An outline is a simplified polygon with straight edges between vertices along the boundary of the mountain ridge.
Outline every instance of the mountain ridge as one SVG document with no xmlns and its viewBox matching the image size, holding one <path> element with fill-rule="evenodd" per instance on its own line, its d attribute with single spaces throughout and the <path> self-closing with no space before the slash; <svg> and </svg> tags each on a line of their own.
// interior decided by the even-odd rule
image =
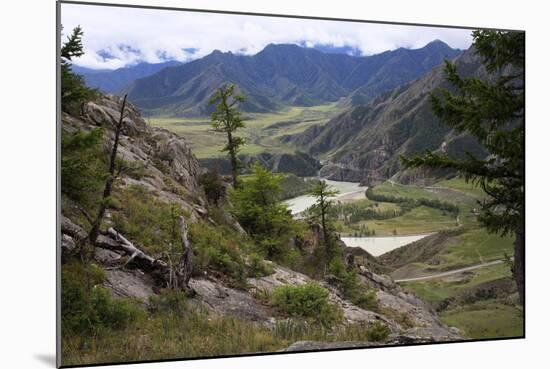
<svg viewBox="0 0 550 369">
<path fill-rule="evenodd" d="M 87 85 L 90 87 L 99 89 L 105 93 L 118 93 L 124 87 L 136 79 L 146 77 L 155 73 L 164 68 L 179 65 L 183 63 L 173 60 L 160 63 L 152 63 L 142 62 L 132 65 L 112 70 L 106 69 L 95 69 L 74 65 L 72 67 L 72 71 L 83 76 Z"/>
<path fill-rule="evenodd" d="M 310 48 L 304 48 L 294 44 L 269 44 L 253 57 L 216 50 L 204 57 L 182 65 L 163 69 L 152 75 L 134 81 L 124 88 L 133 102 L 149 115 L 188 116 L 206 115 L 212 110 L 207 101 L 216 87 L 229 82 L 237 84 L 248 99 L 241 105 L 242 110 L 249 112 L 274 112 L 285 106 L 309 106 L 338 101 L 362 86 L 366 91 L 361 101 L 367 100 L 420 76 L 449 57 L 456 57 L 461 51 L 452 48 L 440 41 L 434 41 L 419 49 L 408 49 L 402 48 L 366 57 L 359 57 L 342 54 L 326 53 Z"/>
<path fill-rule="evenodd" d="M 290 143 L 312 155 L 325 157 L 326 164 L 321 170 L 321 175 L 330 179 L 339 180 L 361 181 L 369 186 L 397 175 L 402 175 L 404 179 L 413 174 L 401 172 L 400 155 L 413 155 L 429 150 L 443 151 L 455 157 L 461 157 L 466 150 L 477 156 L 483 156 L 485 152 L 477 142 L 469 135 L 454 133 L 451 128 L 439 121 L 433 114 L 429 100 L 430 93 L 440 87 L 447 88 L 451 87 L 446 80 L 442 66 L 437 66 L 421 77 L 376 98 L 366 105 L 352 107 L 332 119 L 324 126 L 312 127 L 297 135 L 284 137 L 284 141 Z M 487 74 L 471 48 L 470 49 L 453 61 L 461 75 L 482 77 Z"/>
</svg>

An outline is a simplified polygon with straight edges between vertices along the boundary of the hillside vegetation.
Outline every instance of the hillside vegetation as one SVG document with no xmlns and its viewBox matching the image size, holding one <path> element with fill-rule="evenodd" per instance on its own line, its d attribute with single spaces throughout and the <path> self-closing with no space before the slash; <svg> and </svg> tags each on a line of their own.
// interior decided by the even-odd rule
<svg viewBox="0 0 550 369">
<path fill-rule="evenodd" d="M 403 200 L 436 199 L 454 204 L 460 210 L 455 214 L 444 215 L 442 210 L 423 206 L 411 210 L 405 214 L 379 222 L 370 220 L 347 226 L 353 229 L 373 230 L 377 236 L 395 230 L 395 234 L 406 234 L 410 230 L 414 232 L 438 232 L 415 242 L 382 255 L 376 260 L 393 270 L 389 273 L 395 280 L 427 276 L 493 261 L 504 261 L 499 264 L 438 278 L 402 283 L 405 290 L 413 292 L 435 308 L 444 322 L 460 329 L 465 336 L 473 338 L 511 337 L 523 335 L 523 311 L 517 297 L 517 292 L 507 258 L 513 254 L 513 239 L 489 233 L 477 223 L 475 217 L 476 201 L 484 197 L 480 189 L 455 177 L 426 187 L 391 183 L 386 182 L 372 189 L 372 193 L 388 200 L 400 200 L 396 205 L 403 204 Z M 381 201 L 377 206 L 381 208 L 385 205 Z"/>
<path fill-rule="evenodd" d="M 398 286 L 381 278 L 365 272 L 360 257 L 350 265 L 344 261 L 345 246 L 336 237 L 330 236 L 331 257 L 327 260 L 326 245 L 316 224 L 292 219 L 281 198 L 310 189 L 310 185 L 296 176 L 274 174 L 258 165 L 253 173 L 243 177 L 241 187 L 232 190 L 225 178 L 206 177 L 185 139 L 167 130 L 149 126 L 132 105 L 127 105 L 117 155 L 120 170 L 114 182 L 112 197 L 101 201 L 102 186 L 107 177 L 108 151 L 112 146 L 122 101 L 115 97 L 102 97 L 84 105 L 83 115 L 63 113 L 62 218 L 62 309 L 63 313 L 62 352 L 64 365 L 116 361 L 126 361 L 220 355 L 281 350 L 299 340 L 330 342 L 359 341 L 364 345 L 402 342 L 403 337 L 421 342 L 458 339 L 458 335 L 447 327 L 418 301 L 405 298 Z M 194 255 L 188 282 L 175 287 L 171 267 L 185 258 L 185 238 Z M 93 226 L 93 217 L 103 205 L 107 209 L 96 242 L 90 246 L 88 235 Z M 421 334 L 411 329 L 422 326 Z M 189 227 L 180 227 L 183 218 Z M 311 311 L 313 304 L 322 310 Z"/>
</svg>

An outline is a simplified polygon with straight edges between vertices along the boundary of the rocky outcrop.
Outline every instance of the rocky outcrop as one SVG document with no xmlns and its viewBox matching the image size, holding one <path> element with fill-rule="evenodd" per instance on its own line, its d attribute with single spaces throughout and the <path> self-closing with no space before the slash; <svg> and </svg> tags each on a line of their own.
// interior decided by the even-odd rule
<svg viewBox="0 0 550 369">
<path fill-rule="evenodd" d="M 345 321 L 349 324 L 364 322 L 373 322 L 379 320 L 383 321 L 388 324 L 391 329 L 395 330 L 399 330 L 399 326 L 393 322 L 378 314 L 358 307 L 354 305 L 350 302 L 341 298 L 335 288 L 327 283 L 321 281 L 321 285 L 329 291 L 329 301 L 337 305 L 342 309 Z M 301 285 L 313 282 L 313 280 L 305 275 L 280 266 L 276 266 L 272 275 L 260 278 L 252 278 L 248 280 L 249 284 L 257 290 L 270 292 L 277 287 L 285 285 Z"/>
<path fill-rule="evenodd" d="M 367 176 L 367 172 L 359 168 L 353 167 L 349 167 L 344 165 L 332 163 L 328 163 L 322 167 L 319 173 L 320 177 L 332 180 L 339 181 L 360 182 Z"/>
<path fill-rule="evenodd" d="M 138 269 L 113 269 L 106 271 L 105 286 L 111 290 L 115 296 L 122 297 L 133 297 L 141 300 L 147 303 L 149 298 L 155 294 L 153 286 L 155 285 L 154 281 L 151 276 Z"/>
<path fill-rule="evenodd" d="M 283 351 L 288 352 L 301 352 L 308 351 L 331 350 L 351 348 L 360 348 L 377 347 L 382 345 L 382 343 L 365 341 L 353 341 L 333 342 L 311 341 L 297 341 L 292 344 Z"/>
<path fill-rule="evenodd" d="M 413 334 L 407 335 L 390 335 L 386 341 L 382 342 L 360 341 L 346 341 L 334 342 L 312 341 L 299 341 L 295 342 L 282 351 L 287 352 L 301 352 L 325 350 L 352 349 L 355 348 L 367 348 L 394 345 L 406 345 L 426 343 L 437 342 L 433 339 L 425 336 L 417 336 Z M 455 339 L 456 340 L 460 339 L 459 335 Z"/>
<path fill-rule="evenodd" d="M 122 175 L 118 184 L 127 185 L 140 185 L 165 202 L 176 203 L 191 214 L 191 221 L 195 222 L 206 215 L 205 206 L 206 202 L 198 182 L 202 170 L 190 147 L 184 138 L 170 131 L 161 128 L 148 126 L 136 108 L 132 104 L 127 103 L 117 155 L 133 168 L 137 168 L 142 174 L 138 176 Z M 78 117 L 62 113 L 62 129 L 68 132 L 73 132 L 79 130 L 88 131 L 94 128 L 101 127 L 105 129 L 104 135 L 106 148 L 110 148 L 114 137 L 113 127 L 117 124 L 120 113 L 121 98 L 115 96 L 103 96 L 99 101 L 86 103 L 83 108 L 83 114 Z"/>
<path fill-rule="evenodd" d="M 231 316 L 242 320 L 251 321 L 263 324 L 269 324 L 274 322 L 274 312 L 267 305 L 263 304 L 253 296 L 250 292 L 227 287 L 221 282 L 213 278 L 198 278 L 190 280 L 190 285 L 197 293 L 196 298 L 204 307 L 213 313 L 218 314 Z"/>
</svg>

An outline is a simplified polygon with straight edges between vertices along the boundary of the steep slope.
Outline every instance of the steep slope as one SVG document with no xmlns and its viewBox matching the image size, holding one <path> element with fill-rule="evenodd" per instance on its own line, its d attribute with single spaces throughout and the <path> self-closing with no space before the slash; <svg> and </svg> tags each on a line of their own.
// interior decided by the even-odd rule
<svg viewBox="0 0 550 369">
<path fill-rule="evenodd" d="M 169 61 L 161 63 L 153 63 L 141 62 L 132 66 L 120 68 L 113 70 L 102 69 L 98 70 L 84 67 L 75 66 L 71 67 L 74 72 L 83 76 L 88 86 L 93 88 L 97 88 L 103 92 L 108 93 L 117 93 L 125 86 L 137 79 L 149 76 L 167 67 L 175 66 L 183 64 L 177 61 Z"/>
<path fill-rule="evenodd" d="M 457 50 L 451 49 L 448 45 L 439 40 L 435 40 L 413 53 L 406 49 L 401 48 L 394 51 L 381 54 L 380 58 L 384 57 L 384 64 L 370 77 L 368 82 L 351 93 L 341 104 L 346 107 L 352 107 L 366 104 L 369 102 L 383 91 L 388 91 L 396 87 L 407 83 L 427 72 L 435 66 L 441 64 L 444 59 L 453 59 L 461 53 Z"/>
<path fill-rule="evenodd" d="M 118 360 L 138 360 L 144 357 L 141 349 L 132 346 L 113 344 L 112 334 L 120 334 L 124 342 L 141 342 L 154 352 L 170 343 L 170 358 L 182 354 L 179 340 L 163 331 L 161 338 L 155 334 L 158 322 L 169 322 L 167 326 L 175 331 L 173 313 L 189 316 L 197 323 L 196 337 L 207 339 L 214 334 L 227 339 L 226 332 L 216 322 L 226 323 L 230 330 L 246 324 L 248 334 L 260 333 L 277 343 L 276 349 L 287 347 L 293 337 L 281 339 L 277 332 L 291 322 L 266 297 L 279 287 L 318 283 L 326 292 L 328 301 L 342 311 L 342 319 L 334 329 L 345 330 L 347 326 L 364 331 L 374 324 L 384 324 L 388 330 L 387 336 L 375 340 L 380 344 L 393 344 L 457 340 L 462 339 L 456 330 L 448 327 L 421 300 L 404 291 L 387 277 L 376 274 L 369 269 L 373 262 L 372 256 L 364 253 L 356 261 L 366 258 L 370 261 L 359 266 L 359 279 L 373 292 L 375 307 L 360 306 L 352 302 L 330 278 L 316 281 L 304 274 L 278 265 L 267 260 L 253 261 L 249 242 L 252 242 L 223 207 L 208 206 L 199 178 L 202 170 L 184 138 L 163 129 L 149 127 L 134 106 L 128 105 L 123 122 L 124 126 L 117 155 L 133 168 L 140 168 L 139 172 L 121 171 L 104 222 L 105 230 L 101 232 L 93 249 L 93 270 L 99 273 L 93 288 L 111 294 L 125 305 L 130 301 L 148 318 L 138 322 L 139 326 L 119 327 L 91 339 L 99 349 L 90 353 L 88 345 L 64 346 L 67 363 L 85 364 L 109 361 L 105 353 L 115 352 Z M 165 297 L 169 255 L 167 250 L 154 247 L 155 237 L 170 231 L 161 225 L 170 215 L 160 215 L 159 209 L 180 207 L 189 225 L 190 240 L 195 257 L 194 269 L 189 284 L 193 291 L 186 299 L 183 314 L 177 304 L 158 305 Z M 60 235 L 63 279 L 62 291 L 69 291 L 70 285 L 79 289 L 80 282 L 69 284 L 68 277 L 83 278 L 84 274 L 75 273 L 81 260 L 79 245 L 85 245 L 90 223 L 78 208 L 82 206 L 75 198 L 62 197 L 61 231 Z M 121 98 L 109 96 L 84 104 L 81 115 L 61 114 L 62 129 L 65 135 L 102 127 L 105 149 L 110 148 L 121 105 Z M 311 232 L 311 238 L 295 237 L 289 241 L 295 252 L 313 258 L 321 243 L 320 232 Z M 234 346 L 218 351 L 207 346 L 201 351 L 184 352 L 189 357 L 252 352 L 239 342 Z M 81 314 L 66 296 L 63 310 Z M 249 273 L 254 263 L 267 263 L 263 272 Z M 241 283 L 237 284 L 231 268 L 242 271 L 237 275 Z M 88 339 L 86 335 L 80 334 L 64 338 Z M 168 246 L 164 236 L 158 242 Z M 154 231 L 145 237 L 143 231 Z M 110 301 L 106 295 L 101 295 L 104 301 Z M 362 342 L 363 347 L 373 342 Z"/>
<path fill-rule="evenodd" d="M 336 101 L 358 89 L 357 100 L 366 101 L 375 96 L 421 75 L 447 58 L 456 57 L 460 52 L 439 41 L 435 41 L 420 49 L 411 50 L 402 48 L 367 57 L 356 57 L 343 54 L 324 53 L 314 49 L 300 47 L 296 45 L 268 45 L 264 50 L 253 56 L 238 55 L 216 51 L 205 57 L 178 67 L 166 69 L 146 78 L 136 80 L 125 89 L 129 94 L 129 99 L 149 114 L 161 113 L 166 115 L 183 116 L 203 115 L 210 111 L 208 100 L 215 88 L 226 82 L 236 83 L 248 98 L 241 108 L 249 112 L 259 112 L 274 111 L 285 105 L 309 106 Z"/>
<path fill-rule="evenodd" d="M 123 175 L 120 179 L 120 186 L 140 185 L 148 189 L 160 198 L 169 201 L 176 201 L 193 215 L 198 216 L 202 211 L 197 212 L 193 209 L 206 205 L 198 183 L 201 168 L 185 139 L 165 129 L 148 126 L 135 107 L 129 104 L 126 109 L 124 121 L 124 128 L 120 138 L 118 151 L 117 155 L 130 166 L 144 168 L 145 173 L 138 176 L 132 175 Z M 115 96 L 105 96 L 96 102 L 88 102 L 83 109 L 84 115 L 77 117 L 63 112 L 62 119 L 62 129 L 67 132 L 88 131 L 95 128 L 102 127 L 106 132 L 105 139 L 107 148 L 111 146 L 114 137 L 113 128 L 119 119 L 121 99 Z M 171 180 L 186 196 L 177 195 L 177 191 L 166 186 L 166 182 Z"/>
<path fill-rule="evenodd" d="M 455 157 L 459 157 L 468 151 L 475 155 L 484 155 L 483 150 L 471 136 L 457 135 L 447 126 L 441 123 L 432 113 L 429 94 L 438 87 L 449 88 L 442 67 L 438 66 L 417 80 L 398 88 L 375 99 L 367 105 L 351 108 L 322 126 L 312 127 L 299 135 L 284 137 L 285 141 L 294 143 L 297 147 L 310 153 L 328 159 L 320 174 L 331 179 L 361 181 L 370 184 L 392 177 L 401 170 L 399 156 L 421 153 L 427 150 L 438 150 L 446 152 Z M 475 56 L 473 50 L 469 50 L 454 61 L 461 75 L 485 76 L 485 72 Z"/>
</svg>

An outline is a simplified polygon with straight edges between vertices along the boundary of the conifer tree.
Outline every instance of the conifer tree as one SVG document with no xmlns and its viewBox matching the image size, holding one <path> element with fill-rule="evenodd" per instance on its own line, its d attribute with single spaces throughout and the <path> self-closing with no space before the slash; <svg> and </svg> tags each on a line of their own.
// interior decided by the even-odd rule
<svg viewBox="0 0 550 369">
<path fill-rule="evenodd" d="M 325 247 L 327 259 L 327 263 L 330 262 L 331 256 L 331 222 L 330 218 L 332 207 L 332 203 L 330 198 L 338 194 L 339 190 L 333 190 L 323 179 L 308 193 L 316 198 L 316 202 L 310 209 L 316 219 L 320 220 L 323 234 L 323 240 Z"/>
<path fill-rule="evenodd" d="M 473 32 L 473 45 L 490 77 L 486 79 L 460 76 L 455 65 L 447 61 L 445 65 L 445 72 L 448 80 L 453 86 L 452 90 L 438 89 L 431 94 L 431 103 L 435 115 L 458 132 L 467 132 L 477 139 L 485 148 L 489 154 L 484 160 L 468 154 L 466 159 L 454 159 L 444 154 L 427 152 L 422 156 L 401 159 L 406 167 L 446 168 L 456 170 L 466 181 L 479 185 L 489 198 L 481 203 L 481 212 L 478 219 L 491 233 L 498 233 L 502 235 L 515 235 L 515 246 L 513 271 L 521 301 L 524 297 L 525 214 L 524 184 L 525 166 L 524 158 L 525 152 L 524 59 L 525 35 L 521 32 L 510 32 L 482 30 Z"/>
<path fill-rule="evenodd" d="M 245 144 L 245 140 L 241 137 L 235 136 L 235 132 L 240 128 L 245 126 L 240 114 L 237 104 L 244 101 L 244 96 L 235 92 L 235 84 L 229 84 L 219 88 L 209 101 L 211 105 L 216 104 L 216 108 L 211 117 L 211 124 L 215 131 L 225 133 L 227 137 L 227 141 L 226 146 L 221 150 L 228 153 L 230 161 L 233 187 L 237 187 L 238 174 L 240 166 L 238 157 L 239 148 Z"/>
<path fill-rule="evenodd" d="M 67 38 L 60 50 L 61 62 L 61 107 L 63 111 L 74 113 L 77 108 L 82 109 L 82 104 L 87 101 L 95 99 L 99 96 L 99 92 L 95 89 L 88 88 L 85 83 L 84 78 L 71 70 L 71 63 L 73 59 L 84 55 L 83 44 L 82 45 L 83 29 L 78 25 Z"/>
</svg>

